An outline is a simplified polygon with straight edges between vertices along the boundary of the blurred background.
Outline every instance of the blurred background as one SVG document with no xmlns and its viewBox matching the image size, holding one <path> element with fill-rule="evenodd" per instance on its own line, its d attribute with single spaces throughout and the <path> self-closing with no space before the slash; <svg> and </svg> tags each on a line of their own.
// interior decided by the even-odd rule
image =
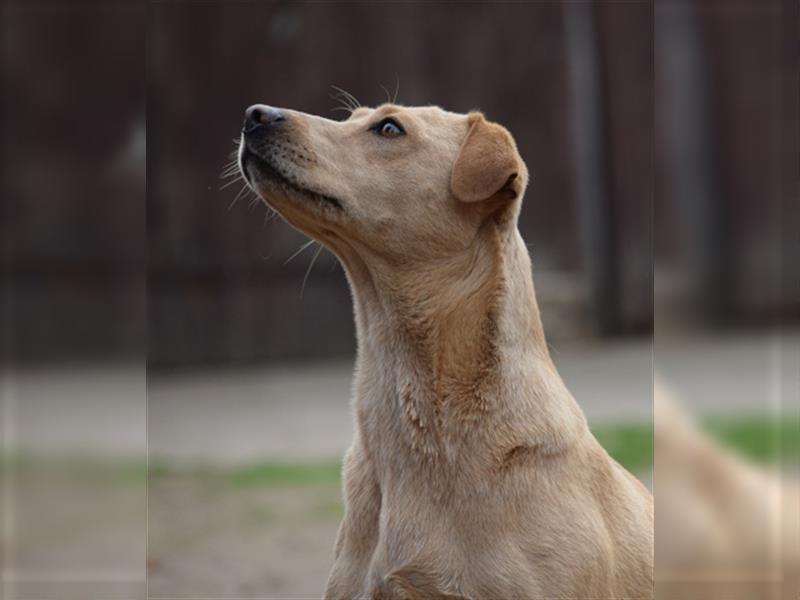
<svg viewBox="0 0 800 600">
<path fill-rule="evenodd" d="M 679 406 L 725 452 L 793 474 L 797 471 L 800 288 L 797 284 L 797 13 L 789 1 L 444 3 L 276 2 L 3 1 L 2 8 L 2 262 L 3 599 L 126 597 L 317 597 L 324 587 L 341 510 L 338 461 L 350 440 L 349 389 L 355 348 L 350 297 L 342 270 L 327 252 L 311 265 L 313 249 L 295 255 L 306 239 L 221 178 L 247 106 L 258 101 L 337 119 L 334 84 L 371 106 L 396 93 L 401 105 L 435 104 L 456 112 L 478 109 L 510 129 L 532 174 L 519 225 L 532 253 L 537 293 L 554 360 L 601 442 L 625 466 L 667 498 L 676 482 L 653 475 L 653 368 Z M 714 597 L 707 571 L 669 565 L 664 581 L 702 581 L 698 597 Z M 781 578 L 752 569 L 771 595 L 783 593 Z M 687 513 L 679 506 L 661 517 L 668 530 L 681 531 L 671 515 Z M 661 588 L 662 596 L 689 598 L 696 590 Z M 717 513 L 713 500 L 697 497 L 688 505 Z M 781 526 L 760 529 L 767 542 L 780 538 Z M 740 582 L 721 566 L 711 579 Z"/>
<path fill-rule="evenodd" d="M 797 325 L 800 287 L 798 283 L 798 165 L 797 4 L 789 2 L 657 2 L 655 6 L 654 55 L 655 172 L 654 177 L 654 368 L 656 597 L 662 600 L 794 599 L 800 595 L 800 488 L 797 481 L 800 452 L 800 341 Z"/>
<path fill-rule="evenodd" d="M 0 1 L 1 144 L 0 203 L 2 368 L 0 372 L 2 464 L 0 479 L 0 584 L 0 599 L 54 599 L 141 598 L 145 596 L 146 504 L 146 279 L 147 237 L 145 215 L 146 6 L 139 1 Z"/>
</svg>

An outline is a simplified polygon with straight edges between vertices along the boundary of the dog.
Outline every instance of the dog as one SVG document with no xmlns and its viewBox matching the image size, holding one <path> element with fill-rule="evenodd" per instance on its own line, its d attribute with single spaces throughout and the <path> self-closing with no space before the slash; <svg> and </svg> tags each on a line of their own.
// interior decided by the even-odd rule
<svg viewBox="0 0 800 600">
<path fill-rule="evenodd" d="M 246 110 L 239 154 L 240 169 L 249 186 L 289 224 L 331 250 L 343 265 L 352 291 L 358 342 L 353 404 L 356 435 L 343 463 L 345 513 L 335 544 L 335 558 L 324 598 L 421 599 L 651 598 L 653 594 L 653 503 L 647 488 L 610 458 L 589 431 L 584 415 L 564 385 L 549 356 L 533 286 L 530 257 L 516 225 L 529 174 L 509 131 L 478 113 L 457 114 L 434 107 L 407 107 L 387 103 L 376 108 L 359 107 L 343 122 L 257 104 Z"/>
</svg>

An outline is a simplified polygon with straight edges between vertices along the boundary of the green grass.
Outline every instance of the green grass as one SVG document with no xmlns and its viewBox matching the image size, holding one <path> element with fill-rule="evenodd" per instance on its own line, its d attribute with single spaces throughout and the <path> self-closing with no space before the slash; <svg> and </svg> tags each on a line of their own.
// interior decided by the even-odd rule
<svg viewBox="0 0 800 600">
<path fill-rule="evenodd" d="M 653 460 L 653 428 L 651 424 L 623 424 L 621 425 L 611 425 L 599 426 L 592 429 L 593 433 L 601 444 L 614 459 L 631 471 L 640 471 L 650 467 Z"/>
<path fill-rule="evenodd" d="M 745 420 L 739 419 L 709 419 L 705 424 L 707 430 L 725 445 L 758 462 L 770 462 L 781 461 L 791 463 L 800 463 L 800 423 L 789 418 L 781 419 L 773 419 L 762 417 L 758 417 Z"/>
<path fill-rule="evenodd" d="M 252 486 L 256 485 L 265 486 L 289 485 L 293 486 L 315 484 L 337 484 L 340 479 L 341 464 L 338 460 L 314 463 L 267 462 L 251 465 L 233 470 L 226 479 L 234 486 Z"/>
<path fill-rule="evenodd" d="M 723 445 L 744 457 L 759 463 L 774 463 L 778 461 L 793 464 L 800 464 L 800 423 L 789 418 L 771 418 L 760 416 L 745 418 L 715 418 L 704 421 L 701 426 Z M 651 467 L 653 458 L 653 426 L 649 424 L 623 424 L 594 427 L 592 432 L 613 458 L 631 471 L 639 471 Z"/>
</svg>

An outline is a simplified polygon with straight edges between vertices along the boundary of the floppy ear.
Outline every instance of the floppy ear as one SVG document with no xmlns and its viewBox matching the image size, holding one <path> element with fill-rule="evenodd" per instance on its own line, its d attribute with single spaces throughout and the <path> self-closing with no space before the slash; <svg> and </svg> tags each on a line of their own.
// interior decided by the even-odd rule
<svg viewBox="0 0 800 600">
<path fill-rule="evenodd" d="M 454 165 L 451 177 L 451 189 L 456 198 L 464 202 L 475 202 L 488 199 L 502 192 L 507 200 L 515 199 L 522 191 L 521 171 L 523 167 L 513 139 L 507 130 L 499 125 L 486 121 L 481 113 L 470 114 L 471 126 Z"/>
</svg>

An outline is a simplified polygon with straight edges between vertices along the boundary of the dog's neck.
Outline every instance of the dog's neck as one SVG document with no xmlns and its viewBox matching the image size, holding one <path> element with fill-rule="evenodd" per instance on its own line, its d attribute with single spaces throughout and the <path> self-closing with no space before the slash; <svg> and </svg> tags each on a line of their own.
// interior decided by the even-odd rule
<svg viewBox="0 0 800 600">
<path fill-rule="evenodd" d="M 422 454 L 437 455 L 451 442 L 475 433 L 490 446 L 493 442 L 489 429 L 502 426 L 514 443 L 537 445 L 544 451 L 557 452 L 585 427 L 583 416 L 558 375 L 550 359 L 535 296 L 528 251 L 515 226 L 504 229 L 490 221 L 467 250 L 426 264 L 352 264 L 346 266 L 354 297 L 358 345 L 356 392 L 356 413 L 380 412 L 380 419 L 401 422 L 406 437 Z M 362 418 L 359 427 L 371 426 Z"/>
</svg>

